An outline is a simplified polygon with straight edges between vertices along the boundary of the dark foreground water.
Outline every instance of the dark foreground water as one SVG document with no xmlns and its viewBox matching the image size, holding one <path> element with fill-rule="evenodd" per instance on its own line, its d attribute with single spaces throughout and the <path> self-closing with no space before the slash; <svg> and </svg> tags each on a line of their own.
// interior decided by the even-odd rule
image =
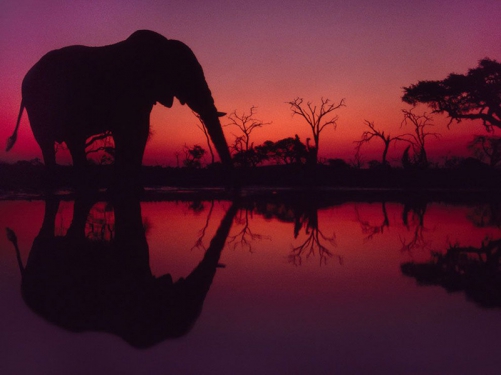
<svg viewBox="0 0 501 375">
<path fill-rule="evenodd" d="M 113 206 L 104 202 L 0 200 L 0 228 L 11 227 L 17 238 L 18 253 L 4 233 L 0 237 L 0 374 L 498 374 L 501 367 L 501 283 L 500 268 L 501 210 L 494 204 L 449 205 L 440 203 L 352 203 L 332 204 L 297 200 L 248 200 L 234 205 L 229 201 L 188 201 L 134 202 Z"/>
</svg>

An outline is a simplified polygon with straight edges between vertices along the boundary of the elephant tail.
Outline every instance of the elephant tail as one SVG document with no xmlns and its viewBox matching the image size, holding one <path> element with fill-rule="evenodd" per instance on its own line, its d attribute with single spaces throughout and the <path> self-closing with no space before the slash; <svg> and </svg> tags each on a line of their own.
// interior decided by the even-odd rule
<svg viewBox="0 0 501 375">
<path fill-rule="evenodd" d="M 18 116 L 16 125 L 15 129 L 13 133 L 7 140 L 6 148 L 6 152 L 10 150 L 14 145 L 17 139 L 17 134 L 20 123 L 20 122 L 24 108 L 25 108 L 24 102 L 22 99 L 20 109 Z"/>
</svg>

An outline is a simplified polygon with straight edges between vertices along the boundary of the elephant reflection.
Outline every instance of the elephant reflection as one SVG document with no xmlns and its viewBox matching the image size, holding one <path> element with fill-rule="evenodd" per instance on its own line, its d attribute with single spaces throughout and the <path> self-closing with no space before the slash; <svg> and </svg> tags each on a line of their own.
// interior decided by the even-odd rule
<svg viewBox="0 0 501 375">
<path fill-rule="evenodd" d="M 183 104 L 187 105 L 201 117 L 222 161 L 229 167 L 231 158 L 219 119 L 224 114 L 217 111 L 202 69 L 193 52 L 184 43 L 174 40 L 169 40 L 161 35 L 147 30 L 138 30 L 123 42 L 101 47 L 71 46 L 49 52 L 29 70 L 23 81 L 21 106 L 15 130 L 8 141 L 7 150 L 11 148 L 15 142 L 22 112 L 26 108 L 34 136 L 42 151 L 44 161 L 49 170 L 56 166 L 54 142 L 65 142 L 71 154 L 75 168 L 80 169 L 86 164 L 85 145 L 87 139 L 93 135 L 111 131 L 115 144 L 115 162 L 118 175 L 125 178 L 119 181 L 121 185 L 133 181 L 132 177 L 139 172 L 146 142 L 149 134 L 149 118 L 152 107 L 157 102 L 171 108 L 175 96 Z"/>
<path fill-rule="evenodd" d="M 48 200 L 42 227 L 33 244 L 25 268 L 21 262 L 14 233 L 10 230 L 10 238 L 16 248 L 22 272 L 22 295 L 27 305 L 38 314 L 54 324 L 72 331 L 99 331 L 112 333 L 121 337 L 134 347 L 149 347 L 166 339 L 180 337 L 191 329 L 201 312 L 205 298 L 219 264 L 219 259 L 237 209 L 233 204 L 226 213 L 201 262 L 187 277 L 174 283 L 169 273 L 157 278 L 152 275 L 149 265 L 149 250 L 141 217 L 140 202 L 127 200 L 114 204 L 115 220 L 115 231 L 112 241 L 91 240 L 86 237 L 85 228 L 92 201 L 76 201 L 71 225 L 65 236 L 54 236 L 56 214 L 59 202 Z"/>
<path fill-rule="evenodd" d="M 480 306 L 489 308 L 496 307 L 501 307 L 501 239 L 484 242 L 480 248 L 453 246 L 449 247 L 445 254 L 433 253 L 430 261 L 425 263 L 408 262 L 401 265 L 402 274 L 415 278 L 419 285 L 440 285 L 449 292 L 464 291 L 467 297 Z"/>
</svg>

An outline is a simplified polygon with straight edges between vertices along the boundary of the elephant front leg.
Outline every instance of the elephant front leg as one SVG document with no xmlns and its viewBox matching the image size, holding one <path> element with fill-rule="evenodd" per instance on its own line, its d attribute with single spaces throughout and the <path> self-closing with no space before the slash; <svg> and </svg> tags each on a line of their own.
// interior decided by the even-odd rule
<svg viewBox="0 0 501 375">
<path fill-rule="evenodd" d="M 149 130 L 149 112 L 148 115 L 139 122 L 128 122 L 126 126 L 114 131 L 113 135 L 115 143 L 115 173 L 113 185 L 114 190 L 129 192 L 133 193 L 142 191 L 141 173 L 142 161 L 146 143 L 148 138 Z"/>
<path fill-rule="evenodd" d="M 93 176 L 91 176 L 85 148 L 85 138 L 79 139 L 70 139 L 66 141 L 67 146 L 72 158 L 73 164 L 73 174 L 71 178 L 73 186 L 75 187 L 78 192 L 85 192 L 91 189 L 97 185 L 97 182 Z"/>
</svg>

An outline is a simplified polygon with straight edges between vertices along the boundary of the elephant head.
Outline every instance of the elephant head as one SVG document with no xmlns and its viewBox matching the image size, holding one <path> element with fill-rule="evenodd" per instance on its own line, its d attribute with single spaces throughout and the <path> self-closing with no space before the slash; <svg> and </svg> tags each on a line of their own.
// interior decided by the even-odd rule
<svg viewBox="0 0 501 375">
<path fill-rule="evenodd" d="M 52 323 L 73 332 L 92 331 L 109 332 L 122 338 L 134 347 L 149 347 L 166 339 L 179 337 L 187 333 L 197 320 L 219 264 L 220 256 L 237 210 L 235 205 L 231 206 L 224 217 L 201 262 L 187 277 L 174 283 L 169 273 L 159 277 L 153 277 L 149 265 L 148 246 L 142 221 L 139 200 L 127 199 L 113 204 L 115 217 L 114 234 L 111 240 L 89 240 L 84 230 L 89 212 L 93 204 L 90 200 L 76 200 L 71 226 L 65 236 L 54 236 L 54 228 L 58 203 L 55 199 L 46 201 L 46 210 L 42 227 L 32 246 L 26 265 L 22 264 L 15 234 L 8 230 L 9 238 L 15 246 L 22 275 L 21 291 L 26 304 L 36 313 Z"/>
<path fill-rule="evenodd" d="M 179 41 L 168 39 L 152 31 L 146 30 L 137 30 L 124 42 L 132 45 L 137 54 L 136 60 L 144 64 L 146 80 L 153 79 L 154 100 L 165 106 L 170 108 L 173 104 L 174 97 L 178 99 L 181 104 L 186 105 L 200 116 L 205 125 L 223 163 L 230 164 L 231 159 L 219 119 L 226 114 L 217 110 L 210 90 L 205 78 L 203 70 L 195 55 L 187 45 Z M 153 77 L 150 72 L 154 72 Z"/>
</svg>

